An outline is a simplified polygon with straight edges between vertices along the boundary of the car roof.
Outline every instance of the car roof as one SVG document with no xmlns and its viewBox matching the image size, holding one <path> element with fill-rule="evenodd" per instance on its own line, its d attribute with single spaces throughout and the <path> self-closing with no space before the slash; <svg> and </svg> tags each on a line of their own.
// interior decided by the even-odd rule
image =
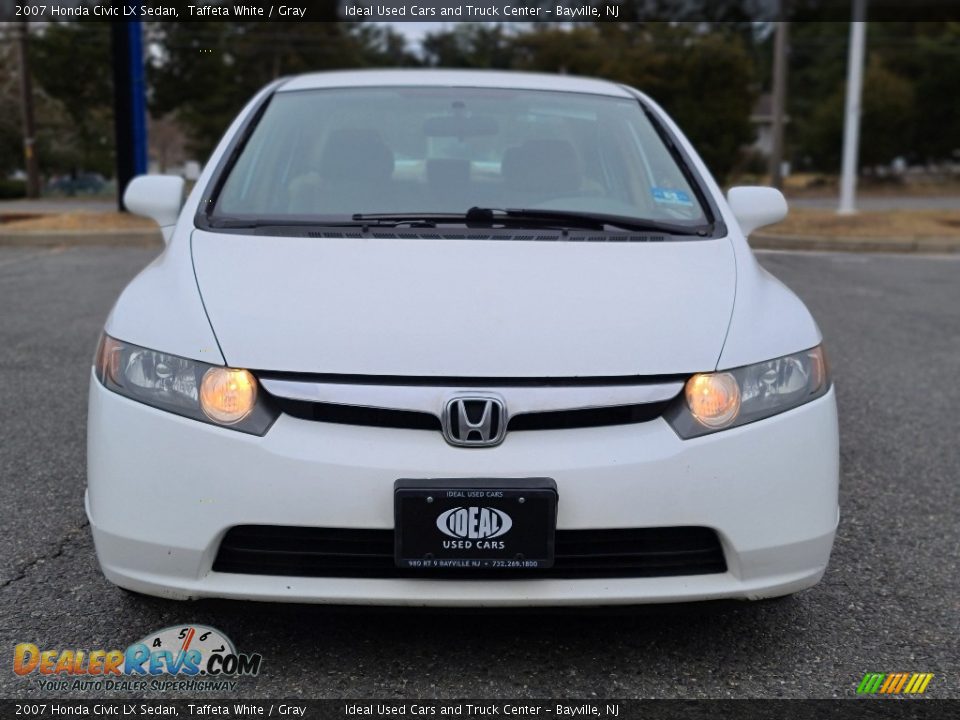
<svg viewBox="0 0 960 720">
<path fill-rule="evenodd" d="M 278 92 L 333 88 L 358 87 L 464 87 L 552 91 L 595 94 L 629 98 L 634 97 L 626 88 L 610 81 L 566 75 L 507 71 L 418 69 L 414 70 L 394 69 L 354 70 L 311 73 L 292 77 L 278 87 Z"/>
</svg>

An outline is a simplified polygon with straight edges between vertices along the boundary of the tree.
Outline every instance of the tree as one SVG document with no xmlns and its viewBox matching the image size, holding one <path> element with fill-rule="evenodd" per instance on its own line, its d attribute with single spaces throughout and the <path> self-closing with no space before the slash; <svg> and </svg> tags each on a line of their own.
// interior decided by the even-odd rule
<svg viewBox="0 0 960 720">
<path fill-rule="evenodd" d="M 684 24 L 651 22 L 647 23 L 601 23 L 594 25 L 578 25 L 571 28 L 541 26 L 515 37 L 515 67 L 546 72 L 563 72 L 599 77 L 631 85 L 649 94 L 671 114 L 691 139 L 713 173 L 722 181 L 738 160 L 742 147 L 753 139 L 753 131 L 749 119 L 755 97 L 755 87 L 752 62 L 741 37 L 734 32 L 714 32 Z"/>
<path fill-rule="evenodd" d="M 0 107 L 6 108 L 0 115 L 0 183 L 14 170 L 23 169 L 23 149 L 20 116 L 19 85 L 17 71 L 18 63 L 15 50 L 16 46 L 12 41 L 12 33 L 9 42 L 0 42 Z M 7 37 L 0 37 L 0 40 L 7 40 Z"/>
<path fill-rule="evenodd" d="M 31 37 L 31 62 L 35 83 L 39 135 L 42 144 L 39 153 L 41 165 L 46 171 L 90 171 L 112 176 L 114 168 L 113 90 L 111 73 L 110 34 L 109 23 L 91 22 L 50 23 Z M 41 102 L 48 106 L 45 112 L 41 112 Z M 48 108 L 53 103 L 61 112 Z M 60 116 L 64 122 L 56 122 Z"/>
<path fill-rule="evenodd" d="M 513 39 L 508 30 L 501 24 L 489 26 L 481 24 L 464 23 L 458 25 L 451 31 L 430 32 L 426 35 L 422 44 L 427 65 L 438 67 L 509 69 L 514 63 L 514 49 Z"/>
<path fill-rule="evenodd" d="M 148 68 L 148 77 L 152 90 L 150 106 L 152 114 L 159 117 L 173 111 L 189 133 L 192 151 L 203 157 L 207 155 L 240 109 L 264 84 L 283 76 L 313 71 L 413 63 L 417 60 L 406 51 L 402 38 L 389 28 L 346 23 L 273 23 L 187 22 L 174 21 L 150 24 L 150 44 L 162 50 L 152 60 Z"/>
<path fill-rule="evenodd" d="M 694 37 L 689 43 L 673 49 L 667 67 L 673 71 L 658 89 L 663 103 L 694 143 L 707 166 L 722 182 L 739 158 L 742 148 L 753 140 L 754 134 L 750 116 L 756 97 L 752 65 L 743 44 L 736 38 L 717 33 Z"/>
<path fill-rule="evenodd" d="M 859 155 L 859 166 L 868 167 L 890 163 L 896 157 L 910 152 L 912 131 L 915 121 L 915 106 L 913 86 L 909 81 L 889 70 L 877 54 L 871 54 L 864 77 Z M 845 83 L 841 83 L 816 109 L 800 130 L 800 144 L 816 167 L 835 172 L 840 167 L 845 100 Z"/>
<path fill-rule="evenodd" d="M 869 22 L 867 34 L 868 61 L 864 81 L 860 153 L 862 167 L 887 163 L 899 155 L 920 163 L 943 160 L 960 148 L 955 128 L 960 127 L 960 22 L 909 21 L 907 11 L 904 20 L 896 22 Z M 841 150 L 849 22 L 826 22 L 840 9 L 826 0 L 792 0 L 789 111 L 792 120 L 788 134 L 796 159 L 811 169 L 831 172 L 838 169 Z M 876 8 L 868 6 L 868 20 L 875 19 Z M 928 8 L 923 14 L 929 18 L 934 10 Z M 949 16 L 946 3 L 942 10 Z"/>
<path fill-rule="evenodd" d="M 938 33 L 921 36 L 917 41 L 916 58 L 920 67 L 917 73 L 915 107 L 923 110 L 915 114 L 915 141 L 912 146 L 921 159 L 929 161 L 955 157 L 960 150 L 960 21 L 940 24 Z"/>
</svg>

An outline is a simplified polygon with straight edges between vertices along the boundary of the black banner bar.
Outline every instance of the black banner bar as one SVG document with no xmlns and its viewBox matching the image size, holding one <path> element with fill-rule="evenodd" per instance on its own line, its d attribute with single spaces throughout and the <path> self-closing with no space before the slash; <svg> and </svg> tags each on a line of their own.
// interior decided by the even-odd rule
<svg viewBox="0 0 960 720">
<path fill-rule="evenodd" d="M 721 21 L 728 18 L 718 17 L 715 6 L 707 0 L 240 0 L 236 2 L 225 0 L 0 0 L 0 21 L 50 22 L 55 21 L 102 21 L 129 20 L 195 22 L 232 20 L 262 22 L 388 21 L 395 22 L 565 22 L 584 22 Z M 848 22 L 851 18 L 851 0 L 820 0 L 813 6 L 803 0 L 746 0 L 738 21 L 808 20 Z M 960 2 L 956 0 L 869 0 L 866 20 L 877 22 L 931 21 L 960 20 Z"/>
<path fill-rule="evenodd" d="M 866 720 L 882 718 L 896 720 L 938 720 L 957 717 L 960 707 L 959 700 L 912 699 L 898 700 L 874 697 L 848 700 L 568 700 L 521 699 L 469 700 L 209 700 L 67 700 L 37 699 L 0 701 L 0 718 L 66 718 L 85 717 L 134 719 L 171 717 L 246 720 L 250 718 L 285 718 L 313 720 L 373 718 L 393 718 L 397 720 L 435 720 L 439 718 L 524 720 L 528 718 L 578 720 Z"/>
</svg>

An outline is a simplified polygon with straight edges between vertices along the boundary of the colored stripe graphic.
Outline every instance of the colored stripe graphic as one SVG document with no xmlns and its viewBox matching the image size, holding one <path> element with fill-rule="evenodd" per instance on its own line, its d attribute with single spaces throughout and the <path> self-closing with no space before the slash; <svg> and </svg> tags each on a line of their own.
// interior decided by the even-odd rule
<svg viewBox="0 0 960 720">
<path fill-rule="evenodd" d="M 906 687 L 904 692 L 910 694 L 920 694 L 924 692 L 932 679 L 933 675 L 932 673 L 914 673 Z"/>
<path fill-rule="evenodd" d="M 857 694 L 872 694 L 877 692 L 881 685 L 885 677 L 885 673 L 867 673 L 864 677 L 857 689 Z"/>
<path fill-rule="evenodd" d="M 857 694 L 923 694 L 933 677 L 933 673 L 866 673 L 857 688 Z"/>
<path fill-rule="evenodd" d="M 891 673 L 886 676 L 886 679 L 879 690 L 879 694 L 889 694 L 894 686 L 895 686 L 900 677 L 900 673 Z"/>
<path fill-rule="evenodd" d="M 892 694 L 899 694 L 910 675 L 909 673 L 894 673 L 889 676 L 887 681 L 881 689 L 881 693 Z"/>
</svg>

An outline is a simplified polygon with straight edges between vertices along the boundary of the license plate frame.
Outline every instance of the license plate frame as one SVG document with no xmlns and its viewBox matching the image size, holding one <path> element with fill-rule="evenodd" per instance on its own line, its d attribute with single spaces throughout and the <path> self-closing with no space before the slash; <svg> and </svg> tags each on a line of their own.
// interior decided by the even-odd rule
<svg viewBox="0 0 960 720">
<path fill-rule="evenodd" d="M 398 479 L 394 487 L 395 530 L 394 543 L 395 564 L 398 568 L 431 571 L 535 570 L 553 567 L 558 496 L 556 482 L 550 478 L 442 478 L 438 479 Z"/>
</svg>

